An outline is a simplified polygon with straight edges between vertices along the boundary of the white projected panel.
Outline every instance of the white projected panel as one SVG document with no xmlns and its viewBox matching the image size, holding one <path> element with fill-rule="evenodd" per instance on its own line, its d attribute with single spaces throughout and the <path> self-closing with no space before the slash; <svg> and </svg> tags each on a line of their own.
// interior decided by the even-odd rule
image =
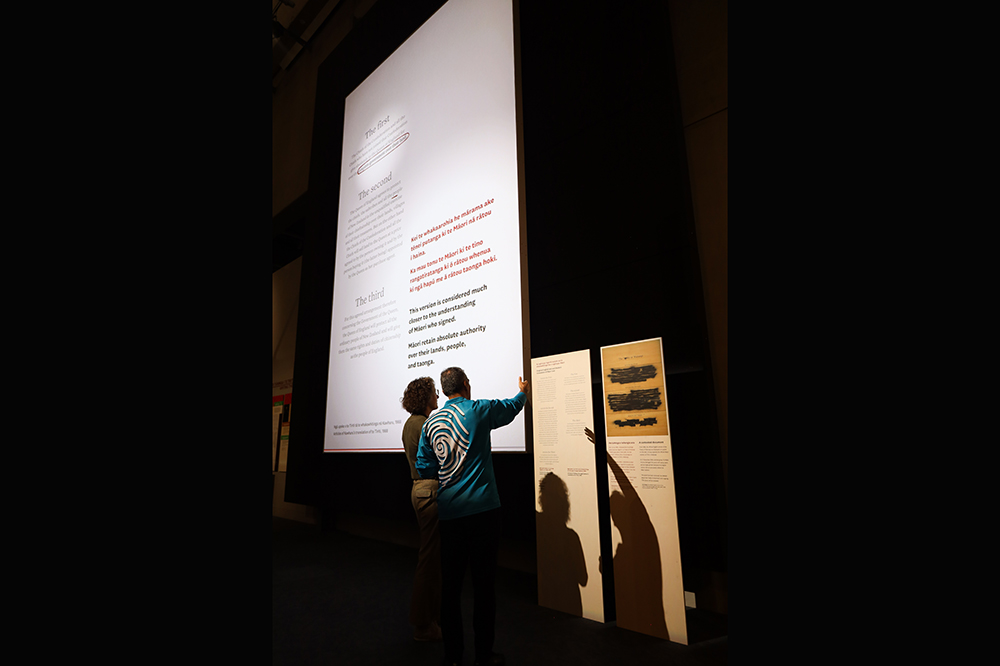
<svg viewBox="0 0 1000 666">
<path fill-rule="evenodd" d="M 440 371 L 458 365 L 469 375 L 473 399 L 514 397 L 525 368 L 522 341 L 521 266 L 513 26 L 511 0 L 451 0 L 422 26 L 346 99 L 335 273 L 325 445 L 325 451 L 401 451 L 401 426 L 406 416 L 399 401 L 409 380 L 430 376 L 440 391 Z M 525 451 L 523 413 L 512 425 L 492 432 L 493 450 Z"/>
</svg>

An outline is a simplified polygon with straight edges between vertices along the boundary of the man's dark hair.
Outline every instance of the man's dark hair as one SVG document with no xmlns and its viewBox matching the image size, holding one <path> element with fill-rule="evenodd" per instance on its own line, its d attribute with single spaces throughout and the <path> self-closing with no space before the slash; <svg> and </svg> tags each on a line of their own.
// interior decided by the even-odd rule
<svg viewBox="0 0 1000 666">
<path fill-rule="evenodd" d="M 445 396 L 451 396 L 460 392 L 464 389 L 464 385 L 467 377 L 463 370 L 457 367 L 450 367 L 441 372 L 441 383 L 442 391 Z"/>
</svg>

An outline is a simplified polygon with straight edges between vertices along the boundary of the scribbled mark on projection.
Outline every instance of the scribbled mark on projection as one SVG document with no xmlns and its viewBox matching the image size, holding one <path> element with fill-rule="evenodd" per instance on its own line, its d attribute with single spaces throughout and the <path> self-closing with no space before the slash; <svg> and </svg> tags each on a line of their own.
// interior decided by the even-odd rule
<svg viewBox="0 0 1000 666">
<path fill-rule="evenodd" d="M 647 365 L 643 366 L 634 366 L 627 368 L 612 368 L 609 377 L 612 383 L 618 383 L 623 384 L 641 382 L 656 377 L 656 368 L 652 365 Z"/>
<path fill-rule="evenodd" d="M 652 410 L 658 409 L 662 402 L 659 389 L 654 388 L 645 390 L 633 390 L 626 394 L 608 394 L 608 401 L 610 409 L 614 411 L 629 411 Z"/>
<path fill-rule="evenodd" d="M 657 423 L 657 419 L 654 417 L 649 417 L 651 418 L 639 419 L 616 420 L 612 423 L 619 427 L 653 426 Z"/>
<path fill-rule="evenodd" d="M 375 164 L 401 145 L 409 138 L 409 132 L 402 134 L 393 140 L 387 145 L 382 148 L 374 155 L 363 163 L 358 167 L 357 174 L 359 175 L 370 168 Z"/>
</svg>

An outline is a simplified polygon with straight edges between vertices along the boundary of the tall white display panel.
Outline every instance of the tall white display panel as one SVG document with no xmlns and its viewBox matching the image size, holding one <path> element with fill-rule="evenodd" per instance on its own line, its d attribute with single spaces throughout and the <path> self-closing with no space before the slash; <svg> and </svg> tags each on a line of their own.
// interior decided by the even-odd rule
<svg viewBox="0 0 1000 666">
<path fill-rule="evenodd" d="M 346 98 L 334 286 L 324 451 L 403 451 L 399 433 L 405 416 L 398 401 L 408 383 L 421 375 L 437 379 L 448 366 L 462 366 L 474 383 L 476 396 L 509 398 L 511 378 L 524 374 L 527 356 L 522 291 L 523 245 L 519 176 L 514 26 L 511 0 L 450 0 Z M 525 451 L 524 416 L 519 414 L 513 426 L 497 430 L 491 437 L 495 451 Z"/>
<path fill-rule="evenodd" d="M 532 359 L 533 439 L 534 443 L 536 523 L 539 605 L 601 622 L 604 618 L 603 588 L 600 567 L 600 545 L 594 448 L 584 433 L 585 428 L 593 429 L 593 410 L 589 352 L 585 350 L 554 356 Z"/>
<path fill-rule="evenodd" d="M 610 501 L 617 626 L 687 645 L 686 621 L 667 401 L 663 369 L 662 340 L 655 339 L 601 348 Z"/>
</svg>

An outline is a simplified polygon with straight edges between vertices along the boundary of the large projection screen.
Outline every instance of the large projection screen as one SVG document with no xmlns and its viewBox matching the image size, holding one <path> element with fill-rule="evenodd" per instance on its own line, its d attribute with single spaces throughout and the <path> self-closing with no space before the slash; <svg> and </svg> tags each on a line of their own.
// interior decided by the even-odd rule
<svg viewBox="0 0 1000 666">
<path fill-rule="evenodd" d="M 346 98 L 335 269 L 324 451 L 402 451 L 401 428 L 406 415 L 399 403 L 407 382 L 421 376 L 431 376 L 440 390 L 440 372 L 450 366 L 461 366 L 469 376 L 473 398 L 510 398 L 518 392 L 517 378 L 526 375 L 526 305 L 521 281 L 524 267 L 522 190 L 519 175 L 514 22 L 511 0 L 450 0 Z M 524 413 L 513 424 L 492 433 L 494 451 L 525 451 Z"/>
</svg>

